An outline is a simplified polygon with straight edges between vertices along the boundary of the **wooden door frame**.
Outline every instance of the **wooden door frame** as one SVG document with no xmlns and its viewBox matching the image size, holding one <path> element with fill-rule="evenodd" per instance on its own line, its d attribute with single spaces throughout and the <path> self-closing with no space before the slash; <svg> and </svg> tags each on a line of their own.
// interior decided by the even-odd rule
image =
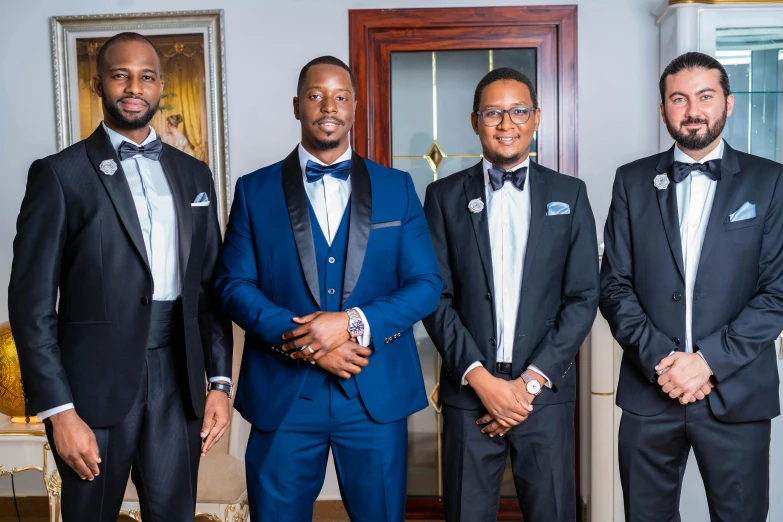
<svg viewBox="0 0 783 522">
<path fill-rule="evenodd" d="M 390 56 L 392 52 L 472 49 L 535 48 L 539 105 L 543 109 L 536 160 L 543 165 L 569 175 L 578 176 L 577 125 L 577 5 L 556 6 L 379 9 L 349 10 L 349 41 L 350 65 L 355 76 L 357 105 L 355 122 L 352 131 L 352 147 L 358 154 L 391 167 L 391 139 Z M 406 519 L 428 519 L 443 517 L 443 502 L 437 497 L 408 497 Z M 577 518 L 581 521 L 583 509 L 579 488 L 579 401 L 577 397 L 575 418 Z M 498 520 L 521 520 L 521 513 L 515 499 L 501 499 Z"/>
</svg>

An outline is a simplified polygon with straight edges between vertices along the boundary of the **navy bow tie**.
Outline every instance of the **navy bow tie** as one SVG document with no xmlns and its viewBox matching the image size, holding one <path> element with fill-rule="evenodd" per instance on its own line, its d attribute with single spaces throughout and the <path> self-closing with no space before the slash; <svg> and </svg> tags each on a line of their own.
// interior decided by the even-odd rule
<svg viewBox="0 0 783 522">
<path fill-rule="evenodd" d="M 305 169 L 307 181 L 308 183 L 312 183 L 322 179 L 326 175 L 331 175 L 331 176 L 341 180 L 347 180 L 351 172 L 352 166 L 352 160 L 347 160 L 342 162 L 329 165 L 324 165 L 308 160 Z"/>
<path fill-rule="evenodd" d="M 518 190 L 523 191 L 528 167 L 524 167 L 520 168 L 515 171 L 507 171 L 494 165 L 488 171 L 490 183 L 494 191 L 498 190 L 503 187 L 506 181 L 511 181 L 512 183 Z"/>
<path fill-rule="evenodd" d="M 677 161 L 673 161 L 672 176 L 674 183 L 679 183 L 686 179 L 694 171 L 700 171 L 705 173 L 708 177 L 714 181 L 720 180 L 721 176 L 720 172 L 721 162 L 720 158 L 714 160 L 710 160 L 704 163 L 686 163 Z"/>
<path fill-rule="evenodd" d="M 139 147 L 127 141 L 123 141 L 118 148 L 118 154 L 121 161 L 128 159 L 140 154 L 147 158 L 158 162 L 162 153 L 162 143 L 159 137 L 158 139 Z"/>
</svg>

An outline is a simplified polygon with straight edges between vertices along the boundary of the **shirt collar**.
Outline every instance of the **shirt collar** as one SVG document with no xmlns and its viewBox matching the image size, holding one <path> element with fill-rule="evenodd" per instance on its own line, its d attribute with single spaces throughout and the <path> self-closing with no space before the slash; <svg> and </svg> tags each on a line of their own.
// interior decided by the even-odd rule
<svg viewBox="0 0 783 522">
<path fill-rule="evenodd" d="M 303 177 L 306 177 L 305 169 L 306 167 L 307 161 L 312 161 L 321 165 L 326 165 L 326 164 L 307 151 L 300 142 L 298 146 L 298 153 L 300 166 Z M 352 159 L 352 148 L 349 146 L 347 150 L 331 164 L 335 164 Z"/>
<path fill-rule="evenodd" d="M 107 127 L 104 122 L 101 123 L 108 136 L 116 152 L 120 145 L 125 141 L 140 147 L 156 140 L 157 136 L 155 130 L 150 126 L 150 132 L 147 138 L 142 143 L 138 144 Z"/>
<path fill-rule="evenodd" d="M 724 140 L 721 139 L 717 147 L 704 157 L 698 163 L 705 163 L 710 160 L 721 159 L 724 151 Z M 698 162 L 689 156 L 676 145 L 674 147 L 674 161 L 677 161 L 685 163 L 696 163 Z"/>
<path fill-rule="evenodd" d="M 484 175 L 485 187 L 490 185 L 489 175 L 488 170 L 494 165 L 485 158 L 484 157 L 483 162 L 483 171 Z M 508 171 L 515 171 L 524 167 L 529 168 L 530 161 L 530 157 L 529 153 L 525 160 L 509 169 L 505 169 Z M 525 188 L 528 183 L 529 175 L 525 178 Z"/>
</svg>

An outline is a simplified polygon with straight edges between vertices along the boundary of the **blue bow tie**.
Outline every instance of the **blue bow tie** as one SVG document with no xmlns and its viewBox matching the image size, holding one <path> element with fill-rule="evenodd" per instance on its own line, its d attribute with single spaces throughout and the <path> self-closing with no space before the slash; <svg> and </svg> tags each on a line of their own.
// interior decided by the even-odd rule
<svg viewBox="0 0 783 522">
<path fill-rule="evenodd" d="M 347 180 L 351 172 L 352 166 L 352 160 L 347 160 L 342 162 L 329 165 L 324 165 L 308 160 L 305 169 L 307 181 L 308 183 L 312 183 L 322 179 L 326 175 L 330 175 L 338 179 Z"/>
</svg>

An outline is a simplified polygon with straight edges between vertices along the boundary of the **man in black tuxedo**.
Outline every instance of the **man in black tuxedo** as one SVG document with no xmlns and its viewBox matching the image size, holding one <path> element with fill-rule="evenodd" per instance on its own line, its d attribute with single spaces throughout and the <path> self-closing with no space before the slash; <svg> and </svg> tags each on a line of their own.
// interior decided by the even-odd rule
<svg viewBox="0 0 783 522">
<path fill-rule="evenodd" d="M 62 513 L 64 522 L 116 522 L 130 473 L 137 487 L 144 521 L 193 522 L 199 457 L 207 452 L 228 426 L 232 344 L 230 321 L 221 313 L 211 283 L 221 241 L 211 172 L 205 164 L 159 141 L 149 124 L 160 102 L 163 87 L 160 59 L 152 43 L 137 33 L 122 33 L 108 40 L 99 51 L 97 75 L 92 82 L 103 103 L 104 121 L 88 139 L 32 164 L 18 221 L 9 294 L 10 320 L 18 348 L 27 412 L 45 418 L 46 430 L 62 480 Z M 205 400 L 206 372 L 212 389 Z"/>
<path fill-rule="evenodd" d="M 774 341 L 783 328 L 783 210 L 782 165 L 734 150 L 720 136 L 734 105 L 727 74 L 717 59 L 700 53 L 687 53 L 671 61 L 660 80 L 662 118 L 677 144 L 667 151 L 618 168 L 604 237 L 605 250 L 601 272 L 601 310 L 624 351 L 616 400 L 623 412 L 619 436 L 619 461 L 627 521 L 679 521 L 679 495 L 688 455 L 693 448 L 705 486 L 712 520 L 762 522 L 768 512 L 770 420 L 779 414 L 778 381 Z"/>
<path fill-rule="evenodd" d="M 575 521 L 574 450 L 574 404 L 577 384 L 573 359 L 595 320 L 598 298 L 598 258 L 595 225 L 584 182 L 530 162 L 529 148 L 540 119 L 535 89 L 530 80 L 516 70 L 504 68 L 489 72 L 476 87 L 471 123 L 482 144 L 484 160 L 472 167 L 430 184 L 424 206 L 444 285 L 438 310 L 423 322 L 442 358 L 441 391 L 444 422 L 444 501 L 447 521 L 496 521 L 506 456 L 510 448 L 516 491 L 526 521 Z"/>
</svg>

